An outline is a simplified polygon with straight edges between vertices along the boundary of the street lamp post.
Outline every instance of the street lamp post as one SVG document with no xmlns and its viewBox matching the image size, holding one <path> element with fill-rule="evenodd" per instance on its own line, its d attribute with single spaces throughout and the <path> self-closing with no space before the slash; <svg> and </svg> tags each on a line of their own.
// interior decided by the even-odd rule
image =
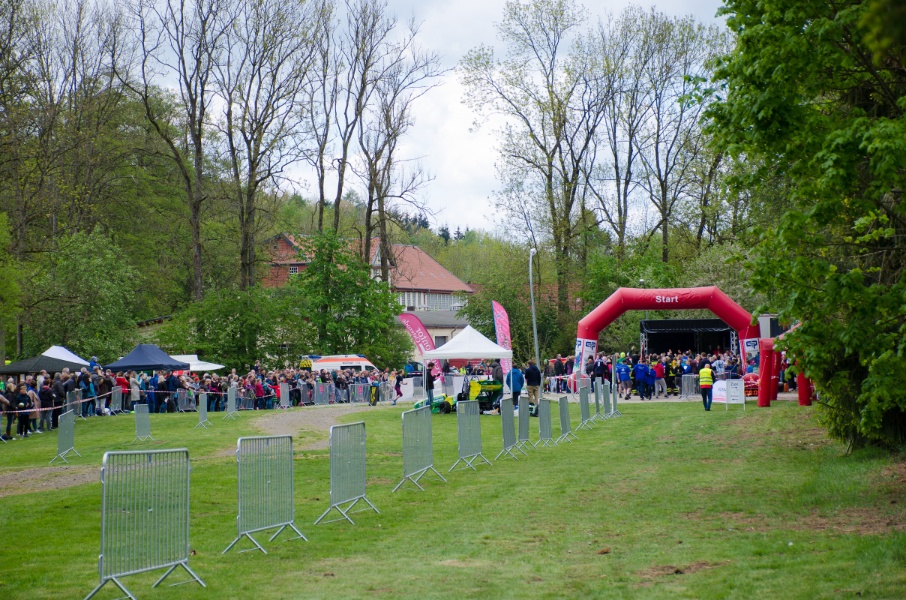
<svg viewBox="0 0 906 600">
<path fill-rule="evenodd" d="M 531 248 L 529 258 L 529 277 L 532 317 L 534 341 L 534 350 L 536 365 L 541 370 L 537 327 L 534 294 L 532 271 L 532 258 L 537 252 L 535 248 Z"/>
</svg>

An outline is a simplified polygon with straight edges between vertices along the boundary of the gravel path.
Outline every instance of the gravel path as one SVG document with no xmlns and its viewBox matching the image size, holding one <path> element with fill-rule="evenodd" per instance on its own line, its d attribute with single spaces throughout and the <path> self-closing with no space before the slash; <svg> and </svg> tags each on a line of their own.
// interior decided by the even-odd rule
<svg viewBox="0 0 906 600">
<path fill-rule="evenodd" d="M 339 404 L 335 405 L 308 407 L 286 411 L 276 411 L 258 419 L 255 423 L 256 427 L 267 435 L 291 435 L 295 437 L 302 431 L 314 432 L 319 436 L 319 440 L 299 449 L 306 450 L 325 449 L 329 447 L 329 433 L 330 427 L 339 423 L 340 417 L 365 410 L 381 410 L 389 407 L 380 406 L 372 407 L 366 404 Z"/>
</svg>

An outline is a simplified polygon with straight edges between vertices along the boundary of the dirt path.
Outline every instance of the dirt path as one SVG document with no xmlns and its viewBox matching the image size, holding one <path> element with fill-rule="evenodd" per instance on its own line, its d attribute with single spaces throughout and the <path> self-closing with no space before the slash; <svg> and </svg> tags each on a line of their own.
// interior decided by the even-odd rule
<svg viewBox="0 0 906 600">
<path fill-rule="evenodd" d="M 304 432 L 310 441 L 313 436 L 315 440 L 296 448 L 303 450 L 313 450 L 329 448 L 329 428 L 339 423 L 340 418 L 349 414 L 366 410 L 381 410 L 383 407 L 373 407 L 363 404 L 342 404 L 281 411 L 269 411 L 253 421 L 254 426 L 266 435 L 290 435 L 297 437 Z M 95 466 L 51 466 L 30 468 L 0 473 L 0 498 L 16 495 L 64 488 L 99 481 L 99 468 Z M 235 445 L 208 457 L 232 456 L 235 452 Z"/>
</svg>

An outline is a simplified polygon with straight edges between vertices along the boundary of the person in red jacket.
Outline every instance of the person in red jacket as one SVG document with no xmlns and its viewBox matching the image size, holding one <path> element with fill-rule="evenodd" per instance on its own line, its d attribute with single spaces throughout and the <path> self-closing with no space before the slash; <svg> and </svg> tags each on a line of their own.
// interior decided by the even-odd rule
<svg viewBox="0 0 906 600">
<path fill-rule="evenodd" d="M 666 399 L 668 393 L 665 379 L 666 369 L 666 356 L 662 356 L 659 361 L 655 358 L 653 361 L 655 374 L 655 397 L 659 398 L 662 391 Z"/>
</svg>

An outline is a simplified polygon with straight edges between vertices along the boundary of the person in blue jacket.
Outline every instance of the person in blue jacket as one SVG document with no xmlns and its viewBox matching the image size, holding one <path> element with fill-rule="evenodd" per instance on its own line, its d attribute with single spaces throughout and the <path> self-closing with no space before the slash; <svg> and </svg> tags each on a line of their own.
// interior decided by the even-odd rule
<svg viewBox="0 0 906 600">
<path fill-rule="evenodd" d="M 505 380 L 508 387 L 512 390 L 513 396 L 513 402 L 514 408 L 518 407 L 519 399 L 522 389 L 525 383 L 525 380 L 523 374 L 518 367 L 514 365 L 507 375 Z"/>
<path fill-rule="evenodd" d="M 648 365 L 646 374 L 645 379 L 645 387 L 646 397 L 648 400 L 652 400 L 652 395 L 654 390 L 657 377 L 656 375 L 656 371 L 653 365 Z"/>
<path fill-rule="evenodd" d="M 647 397 L 647 386 L 648 366 L 646 363 L 645 359 L 640 357 L 639 361 L 632 368 L 637 390 L 639 395 L 639 398 L 643 400 Z"/>
<path fill-rule="evenodd" d="M 631 387 L 630 382 L 630 367 L 624 363 L 625 359 L 620 359 L 615 367 L 615 372 L 619 385 L 619 391 L 620 395 L 625 395 L 625 399 L 629 400 Z"/>
</svg>

